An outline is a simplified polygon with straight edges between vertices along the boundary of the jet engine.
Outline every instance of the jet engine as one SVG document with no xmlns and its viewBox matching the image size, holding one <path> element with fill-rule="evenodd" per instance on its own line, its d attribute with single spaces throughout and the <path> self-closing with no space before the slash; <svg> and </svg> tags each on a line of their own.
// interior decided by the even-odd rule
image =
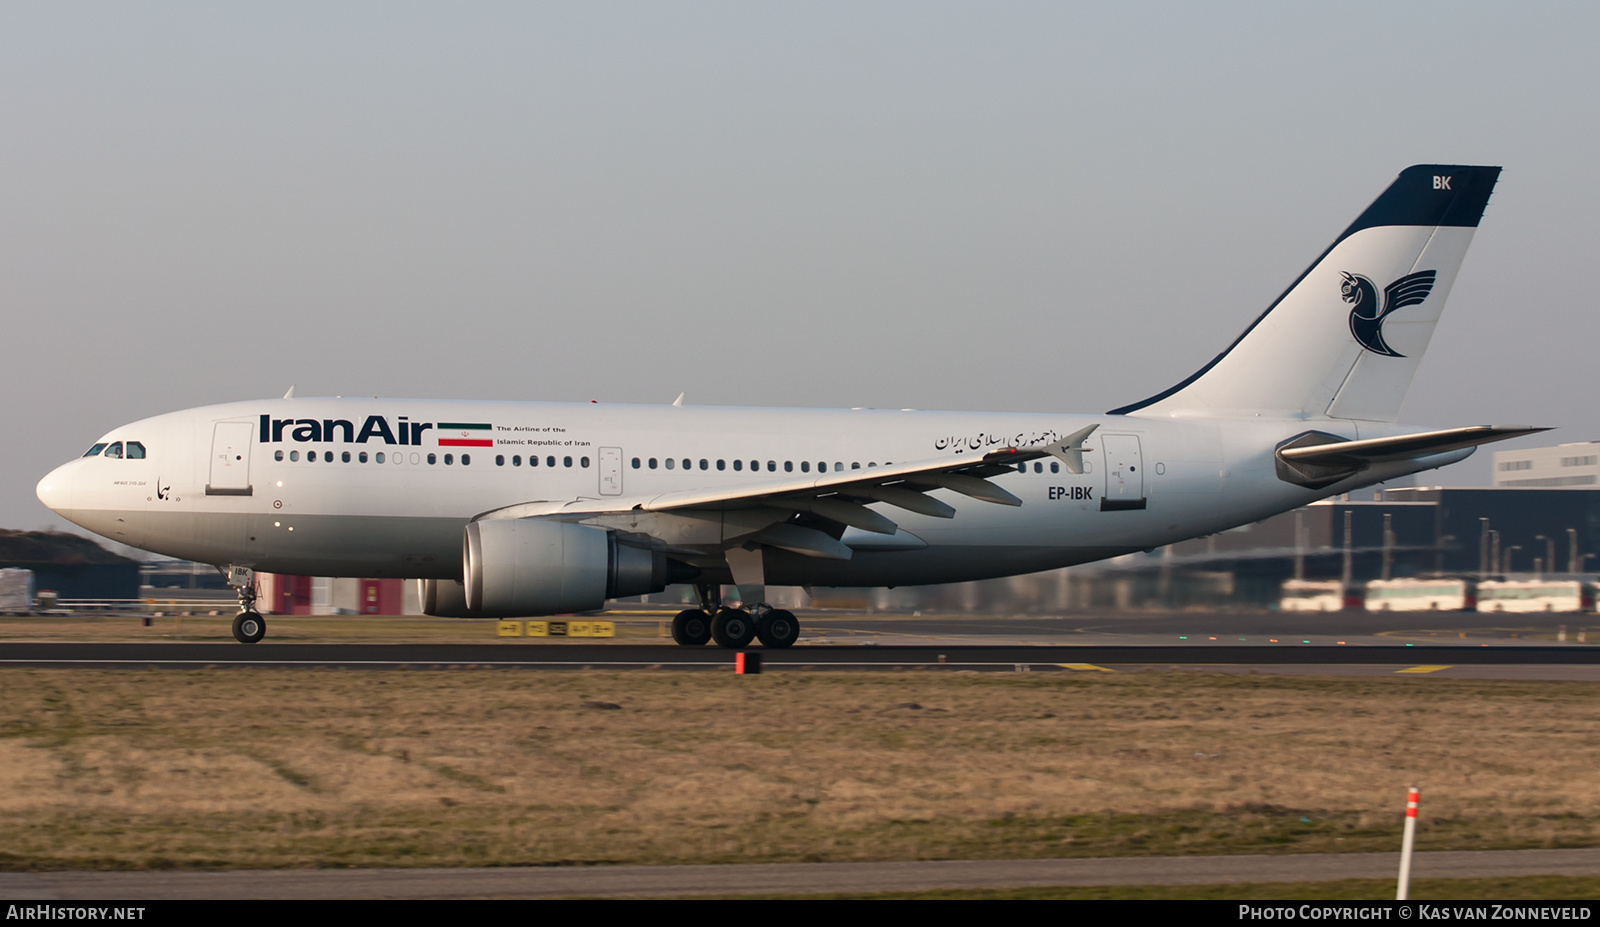
<svg viewBox="0 0 1600 927">
<path fill-rule="evenodd" d="M 422 599 L 425 614 L 453 617 L 508 617 L 559 614 L 600 609 L 608 599 L 662 591 L 668 583 L 691 579 L 698 571 L 668 558 L 665 553 L 601 528 L 545 519 L 498 519 L 473 522 L 466 527 L 464 538 L 464 583 L 442 580 L 423 580 Z"/>
</svg>

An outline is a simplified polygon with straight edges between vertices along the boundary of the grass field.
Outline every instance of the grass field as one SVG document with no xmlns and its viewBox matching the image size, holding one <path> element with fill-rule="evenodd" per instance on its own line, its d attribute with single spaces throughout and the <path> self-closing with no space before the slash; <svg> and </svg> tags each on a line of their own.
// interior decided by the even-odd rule
<svg viewBox="0 0 1600 927">
<path fill-rule="evenodd" d="M 296 670 L 92 671 L 18 669 L 0 673 L 0 869 L 495 865 L 1036 857 L 1397 849 L 1405 786 L 1424 788 L 1419 850 L 1600 845 L 1600 687 L 1584 683 L 1245 676 L 1171 672 L 1130 674 L 776 673 L 744 678 L 730 673 Z"/>
</svg>

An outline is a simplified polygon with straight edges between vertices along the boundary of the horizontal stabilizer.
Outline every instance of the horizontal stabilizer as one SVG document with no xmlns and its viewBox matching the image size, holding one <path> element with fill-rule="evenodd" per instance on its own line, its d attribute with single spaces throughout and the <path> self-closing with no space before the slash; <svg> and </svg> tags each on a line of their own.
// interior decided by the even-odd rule
<svg viewBox="0 0 1600 927">
<path fill-rule="evenodd" d="M 1280 445 L 1276 453 L 1279 479 L 1313 488 L 1321 488 L 1352 476 L 1375 464 L 1419 459 L 1549 430 L 1548 428 L 1528 426 L 1470 426 L 1460 428 L 1368 439 L 1350 440 L 1320 432 L 1306 432 Z"/>
<path fill-rule="evenodd" d="M 1340 441 L 1295 447 L 1286 446 L 1278 452 L 1282 458 L 1297 462 L 1335 463 L 1360 461 L 1371 462 L 1410 459 L 1471 447 L 1550 430 L 1543 427 L 1521 426 L 1471 426 L 1423 433 L 1371 439 Z"/>
</svg>

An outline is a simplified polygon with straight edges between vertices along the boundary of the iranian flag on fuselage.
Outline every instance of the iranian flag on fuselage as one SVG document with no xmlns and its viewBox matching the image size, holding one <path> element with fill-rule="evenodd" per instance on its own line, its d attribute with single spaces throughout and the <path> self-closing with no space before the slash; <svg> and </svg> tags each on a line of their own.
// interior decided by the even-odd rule
<svg viewBox="0 0 1600 927">
<path fill-rule="evenodd" d="M 442 422 L 437 425 L 438 445 L 442 447 L 493 447 L 493 440 L 489 433 L 492 429 L 492 423 L 446 423 Z"/>
</svg>

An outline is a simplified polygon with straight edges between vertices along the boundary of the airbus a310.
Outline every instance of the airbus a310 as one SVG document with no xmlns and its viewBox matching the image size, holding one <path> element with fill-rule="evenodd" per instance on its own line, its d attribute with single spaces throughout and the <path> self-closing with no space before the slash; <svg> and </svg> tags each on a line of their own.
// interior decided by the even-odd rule
<svg viewBox="0 0 1600 927">
<path fill-rule="evenodd" d="M 234 635 L 247 644 L 262 639 L 266 624 L 255 608 L 255 572 L 416 579 L 426 614 L 468 617 L 540 616 L 598 609 L 611 599 L 657 592 L 672 583 L 694 583 L 701 605 L 676 615 L 672 635 L 682 645 L 789 647 L 801 630 L 792 612 L 763 605 L 765 585 L 894 586 L 975 580 L 1060 568 L 1156 547 L 1246 524 L 1324 497 L 1463 460 L 1477 445 L 1540 430 L 1516 425 L 1424 429 L 1397 425 L 1397 415 L 1498 176 L 1496 167 L 1423 165 L 1407 168 L 1223 353 L 1171 389 L 1108 412 L 1044 414 L 309 398 L 237 402 L 160 415 L 117 427 L 37 484 L 42 503 L 84 528 L 129 546 L 219 566 L 240 597 Z M 737 585 L 746 608 L 721 603 L 724 584 Z"/>
</svg>

